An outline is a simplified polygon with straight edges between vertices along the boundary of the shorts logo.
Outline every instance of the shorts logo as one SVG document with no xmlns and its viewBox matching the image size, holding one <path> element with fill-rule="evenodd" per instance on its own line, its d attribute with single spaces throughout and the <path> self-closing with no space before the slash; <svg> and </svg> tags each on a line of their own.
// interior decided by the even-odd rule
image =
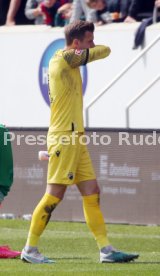
<svg viewBox="0 0 160 276">
<path fill-rule="evenodd" d="M 73 173 L 71 172 L 68 173 L 68 177 L 71 181 L 73 178 Z"/>
<path fill-rule="evenodd" d="M 42 96 L 47 105 L 50 106 L 49 96 L 48 93 L 48 65 L 51 58 L 58 49 L 63 49 L 65 45 L 65 40 L 63 39 L 57 39 L 47 46 L 47 47 L 44 51 L 43 55 L 42 55 L 39 67 L 39 85 Z M 85 94 L 87 83 L 88 76 L 87 67 L 85 66 L 81 66 L 80 69 L 82 80 L 83 90 L 83 94 Z M 79 55 L 81 54 L 83 50 L 77 50 Z M 52 101 L 54 100 L 53 98 Z"/>
<path fill-rule="evenodd" d="M 60 153 L 60 151 L 56 151 L 56 156 L 59 157 Z"/>
</svg>

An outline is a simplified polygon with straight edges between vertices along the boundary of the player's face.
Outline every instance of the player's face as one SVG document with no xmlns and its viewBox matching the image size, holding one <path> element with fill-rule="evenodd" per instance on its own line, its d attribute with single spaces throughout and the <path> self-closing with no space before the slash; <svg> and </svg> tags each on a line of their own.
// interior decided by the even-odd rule
<svg viewBox="0 0 160 276">
<path fill-rule="evenodd" d="M 79 41 L 81 40 L 78 40 L 78 48 L 81 49 L 93 48 L 95 46 L 94 41 L 94 34 L 92 32 L 86 31 L 84 36 L 83 40 Z"/>
</svg>

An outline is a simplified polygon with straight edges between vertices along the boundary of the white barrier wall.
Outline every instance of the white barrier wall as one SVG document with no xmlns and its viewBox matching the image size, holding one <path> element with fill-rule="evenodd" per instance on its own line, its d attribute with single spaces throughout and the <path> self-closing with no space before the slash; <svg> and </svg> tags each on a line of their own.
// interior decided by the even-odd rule
<svg viewBox="0 0 160 276">
<path fill-rule="evenodd" d="M 47 64 L 50 57 L 56 49 L 64 44 L 63 28 L 52 28 L 45 26 L 17 26 L 13 27 L 0 27 L 0 122 L 8 126 L 31 127 L 47 127 L 49 123 L 49 117 L 50 111 L 45 99 L 47 96 Z M 90 108 L 89 113 L 89 127 L 126 127 L 126 117 L 125 110 L 127 105 L 134 96 L 149 82 L 159 73 L 159 67 L 160 57 L 159 53 L 160 45 L 159 41 L 133 68 Z M 113 79 L 128 63 L 140 53 L 141 49 L 136 50 L 132 50 L 135 31 L 139 24 L 112 24 L 110 25 L 96 28 L 95 35 L 95 43 L 108 45 L 112 48 L 112 53 L 109 58 L 92 63 L 81 69 L 84 87 L 86 86 L 84 98 L 84 107 Z M 160 112 L 159 103 L 160 99 L 159 88 L 159 82 L 138 102 L 130 109 L 131 127 L 138 128 L 160 128 Z M 160 23 L 148 28 L 146 32 L 146 46 L 160 34 Z"/>
<path fill-rule="evenodd" d="M 160 147 L 158 141 L 160 137 L 160 131 L 157 131 L 157 134 L 150 131 L 139 131 L 127 130 L 125 133 L 129 136 L 130 145 L 124 141 L 122 142 L 121 136 L 124 132 L 115 131 L 98 131 L 97 142 L 106 141 L 106 137 L 110 137 L 110 144 L 100 143 L 95 144 L 92 139 L 93 131 L 86 131 L 86 134 L 91 138 L 88 146 L 96 173 L 97 178 L 101 191 L 101 207 L 106 221 L 114 223 L 149 224 L 156 224 L 160 225 L 160 206 L 159 202 L 160 188 Z M 21 130 L 10 129 L 17 138 L 21 136 L 22 138 L 18 144 L 16 138 L 12 143 L 13 154 L 14 158 L 14 182 L 10 192 L 4 201 L 0 209 L 0 214 L 9 213 L 15 214 L 16 217 L 21 217 L 25 214 L 32 214 L 35 207 L 44 193 L 46 185 L 47 169 L 47 161 L 38 161 L 38 151 L 43 149 L 41 143 L 34 143 L 30 140 L 31 143 L 26 143 L 28 137 L 32 135 L 38 142 L 38 137 L 46 137 L 47 133 L 47 129 L 43 130 L 33 130 L 29 129 Z M 64 199 L 56 209 L 53 215 L 53 220 L 70 221 L 84 221 L 81 196 L 75 184 L 67 188 Z M 142 136 L 143 145 L 134 143 L 139 140 Z M 150 144 L 154 135 L 157 138 L 152 140 L 156 143 Z"/>
</svg>

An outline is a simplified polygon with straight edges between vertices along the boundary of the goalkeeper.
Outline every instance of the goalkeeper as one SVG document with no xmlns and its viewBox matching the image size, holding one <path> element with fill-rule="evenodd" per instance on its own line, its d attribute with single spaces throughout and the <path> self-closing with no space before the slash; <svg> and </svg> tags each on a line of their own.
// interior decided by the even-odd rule
<svg viewBox="0 0 160 276">
<path fill-rule="evenodd" d="M 128 262 L 138 258 L 138 254 L 129 254 L 118 251 L 114 249 L 108 240 L 103 216 L 99 204 L 99 198 L 100 190 L 97 183 L 95 174 L 87 147 L 79 141 L 84 132 L 82 107 L 83 109 L 82 83 L 79 66 L 84 65 L 89 62 L 105 58 L 110 54 L 110 48 L 106 46 L 95 46 L 94 41 L 94 24 L 86 21 L 75 21 L 65 27 L 66 48 L 62 50 L 58 50 L 55 55 L 51 58 L 49 65 L 49 90 L 51 114 L 50 123 L 47 139 L 48 152 L 50 157 L 48 167 L 47 185 L 46 192 L 34 211 L 33 214 L 27 241 L 21 255 L 21 259 L 30 263 L 52 263 L 54 261 L 40 254 L 37 247 L 39 239 L 45 228 L 51 216 L 52 212 L 61 201 L 68 186 L 76 183 L 76 185 L 82 196 L 85 220 L 93 235 L 97 243 L 100 253 L 100 262 Z M 68 143 L 69 139 L 75 134 L 75 143 Z"/>
</svg>

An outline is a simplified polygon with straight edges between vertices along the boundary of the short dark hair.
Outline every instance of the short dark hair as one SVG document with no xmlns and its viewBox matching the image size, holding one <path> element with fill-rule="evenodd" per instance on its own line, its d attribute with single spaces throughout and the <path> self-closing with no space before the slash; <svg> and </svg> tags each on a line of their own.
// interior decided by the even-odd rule
<svg viewBox="0 0 160 276">
<path fill-rule="evenodd" d="M 86 31 L 92 32 L 93 34 L 94 30 L 94 24 L 91 22 L 79 20 L 73 22 L 65 26 L 64 34 L 65 32 L 66 43 L 67 45 L 71 45 L 74 39 L 84 40 L 83 39 Z"/>
</svg>

